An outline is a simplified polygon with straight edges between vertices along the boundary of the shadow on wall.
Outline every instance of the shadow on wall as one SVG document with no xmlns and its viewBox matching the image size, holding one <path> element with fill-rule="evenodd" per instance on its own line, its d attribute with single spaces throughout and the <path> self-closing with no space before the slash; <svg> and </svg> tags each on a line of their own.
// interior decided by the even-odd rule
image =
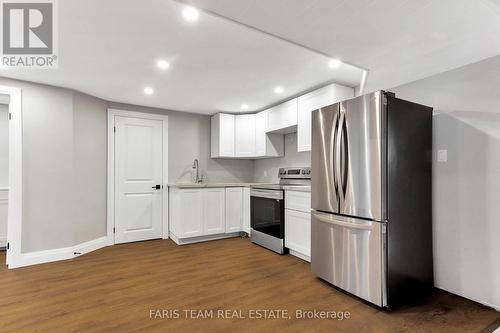
<svg viewBox="0 0 500 333">
<path fill-rule="evenodd" d="M 297 152 L 297 133 L 285 134 L 284 142 L 285 146 L 285 153 L 284 157 L 256 160 L 255 165 L 254 179 L 256 182 L 273 183 L 278 182 L 278 170 L 282 167 L 311 167 L 311 151 L 303 152 Z"/>
<path fill-rule="evenodd" d="M 433 173 L 433 201 L 435 276 L 436 286 L 495 307 L 500 307 L 500 248 L 500 113 L 469 111 L 457 111 L 453 112 L 437 112 L 434 117 L 434 157 L 440 149 L 448 149 L 448 162 L 437 162 L 434 158 Z"/>
</svg>

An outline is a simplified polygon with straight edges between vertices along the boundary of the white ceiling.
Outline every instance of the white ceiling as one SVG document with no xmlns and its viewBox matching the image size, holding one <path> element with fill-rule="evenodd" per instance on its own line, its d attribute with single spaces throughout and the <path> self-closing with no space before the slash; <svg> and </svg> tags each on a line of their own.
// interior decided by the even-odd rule
<svg viewBox="0 0 500 333">
<path fill-rule="evenodd" d="M 370 69 L 366 90 L 386 89 L 500 54 L 500 0 L 286 0 L 187 0 L 202 8 L 258 28 L 281 37 Z"/>
<path fill-rule="evenodd" d="M 0 75 L 75 89 L 107 100 L 177 110 L 211 114 L 220 111 L 242 111 L 240 105 L 244 103 L 249 105 L 248 111 L 262 109 L 294 95 L 329 82 L 337 82 L 353 86 L 360 85 L 361 69 L 346 65 L 334 70 L 327 67 L 329 59 L 325 56 L 213 15 L 202 14 L 198 22 L 190 23 L 183 20 L 181 12 L 184 5 L 174 1 L 156 0 L 141 1 L 133 0 L 59 0 L 59 68 L 54 70 L 38 70 L 0 69 Z M 158 58 L 167 58 L 171 64 L 171 68 L 163 73 L 155 67 Z M 155 95 L 147 96 L 143 93 L 144 86 L 152 86 L 155 90 Z M 272 91 L 277 84 L 283 86 L 286 91 L 278 96 Z"/>
</svg>

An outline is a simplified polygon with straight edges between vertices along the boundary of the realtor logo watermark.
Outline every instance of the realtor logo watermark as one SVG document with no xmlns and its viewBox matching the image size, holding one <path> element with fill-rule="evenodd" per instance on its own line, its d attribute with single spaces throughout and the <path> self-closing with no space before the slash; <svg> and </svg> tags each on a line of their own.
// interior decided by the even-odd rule
<svg viewBox="0 0 500 333">
<path fill-rule="evenodd" d="M 10 0 L 1 1 L 2 34 L 2 42 L 1 67 L 26 68 L 57 68 L 58 64 L 58 45 L 57 22 L 56 0 L 34 0 L 27 2 Z"/>
</svg>

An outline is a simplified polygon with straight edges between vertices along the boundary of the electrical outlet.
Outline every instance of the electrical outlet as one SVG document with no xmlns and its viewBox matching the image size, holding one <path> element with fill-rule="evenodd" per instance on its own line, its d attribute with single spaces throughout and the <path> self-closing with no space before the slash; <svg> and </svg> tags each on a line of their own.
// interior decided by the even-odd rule
<svg viewBox="0 0 500 333">
<path fill-rule="evenodd" d="M 440 162 L 447 162 L 447 150 L 438 150 L 437 155 L 437 161 Z"/>
</svg>

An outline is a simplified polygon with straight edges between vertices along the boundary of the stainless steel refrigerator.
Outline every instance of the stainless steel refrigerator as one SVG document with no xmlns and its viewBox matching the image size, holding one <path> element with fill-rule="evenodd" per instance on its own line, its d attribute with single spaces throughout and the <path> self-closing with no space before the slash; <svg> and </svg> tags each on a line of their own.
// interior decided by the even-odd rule
<svg viewBox="0 0 500 333">
<path fill-rule="evenodd" d="M 337 287 L 379 306 L 386 307 L 409 302 L 433 284 L 432 249 L 432 108 L 396 98 L 394 94 L 379 91 L 315 110 L 312 114 L 312 167 L 311 268 L 314 274 Z"/>
</svg>

